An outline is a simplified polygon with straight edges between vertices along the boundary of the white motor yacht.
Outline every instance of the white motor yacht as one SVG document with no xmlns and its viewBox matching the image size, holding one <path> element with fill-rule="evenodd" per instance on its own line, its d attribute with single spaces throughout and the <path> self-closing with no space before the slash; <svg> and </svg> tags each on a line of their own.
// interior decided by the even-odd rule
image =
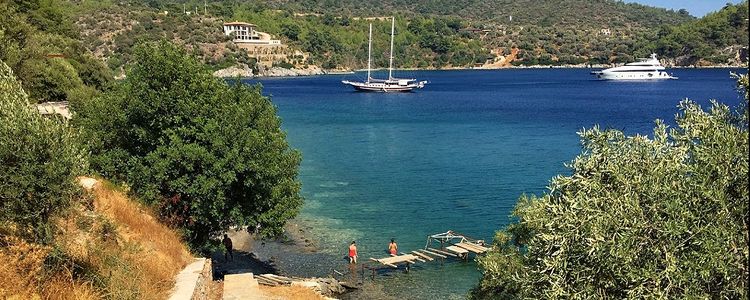
<svg viewBox="0 0 750 300">
<path fill-rule="evenodd" d="M 623 66 L 615 67 L 599 71 L 594 71 L 590 73 L 598 79 L 603 80 L 644 80 L 667 79 L 677 79 L 677 77 L 667 73 L 657 58 L 656 54 L 651 54 L 650 58 L 641 59 L 637 62 L 628 63 Z"/>
</svg>

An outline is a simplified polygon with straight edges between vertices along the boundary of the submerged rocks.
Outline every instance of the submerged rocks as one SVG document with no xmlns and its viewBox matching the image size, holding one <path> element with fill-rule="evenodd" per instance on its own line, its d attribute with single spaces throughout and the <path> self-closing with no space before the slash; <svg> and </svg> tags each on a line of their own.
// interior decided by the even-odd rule
<svg viewBox="0 0 750 300">
<path fill-rule="evenodd" d="M 290 284 L 304 287 L 309 288 L 324 296 L 334 296 L 342 294 L 346 292 L 347 288 L 342 285 L 339 281 L 333 278 L 309 278 L 302 280 L 295 280 Z"/>
</svg>

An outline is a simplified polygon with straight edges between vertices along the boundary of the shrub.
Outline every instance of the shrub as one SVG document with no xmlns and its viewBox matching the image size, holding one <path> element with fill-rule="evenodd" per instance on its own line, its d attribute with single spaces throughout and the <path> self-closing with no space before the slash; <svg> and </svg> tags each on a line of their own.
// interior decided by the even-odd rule
<svg viewBox="0 0 750 300">
<path fill-rule="evenodd" d="M 80 175 L 86 166 L 86 152 L 79 142 L 77 132 L 65 124 L 58 118 L 44 119 L 36 109 L 29 104 L 27 95 L 13 75 L 9 67 L 0 61 L 0 201 L 0 222 L 14 222 L 21 230 L 21 236 L 46 244 L 51 236 L 48 224 L 49 217 L 54 213 L 63 210 L 68 206 L 70 199 L 78 193 L 79 189 L 74 182 L 75 176 Z"/>
<path fill-rule="evenodd" d="M 581 132 L 584 151 L 571 163 L 572 175 L 555 177 L 551 182 L 548 193 L 540 197 L 521 197 L 514 213 L 520 220 L 496 235 L 492 251 L 479 261 L 485 275 L 471 295 L 475 298 L 571 298 L 577 299 L 644 298 L 707 298 L 746 299 L 748 271 L 748 130 L 747 107 L 742 107 L 743 112 L 735 114 L 726 106 L 715 102 L 707 113 L 694 103 L 686 100 L 681 103 L 676 128 L 670 130 L 658 120 L 652 138 L 641 136 L 626 137 L 621 131 L 592 129 Z M 747 75 L 739 79 L 747 103 Z"/>
</svg>

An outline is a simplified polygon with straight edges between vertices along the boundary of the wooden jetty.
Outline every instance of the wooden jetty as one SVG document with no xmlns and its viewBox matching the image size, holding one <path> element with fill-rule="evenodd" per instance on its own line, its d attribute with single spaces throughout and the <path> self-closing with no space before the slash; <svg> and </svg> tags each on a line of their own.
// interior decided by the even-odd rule
<svg viewBox="0 0 750 300">
<path fill-rule="evenodd" d="M 478 244 L 466 242 L 460 242 L 454 245 L 472 252 L 476 254 L 483 254 L 485 253 L 490 249 L 488 248 Z"/>
<path fill-rule="evenodd" d="M 402 265 L 406 266 L 404 271 L 409 272 L 410 266 L 419 262 L 424 263 L 433 261 L 439 258 L 442 265 L 447 258 L 458 258 L 464 260 L 468 260 L 469 254 L 479 255 L 485 253 L 490 249 L 484 246 L 484 241 L 473 239 L 461 234 L 458 234 L 452 231 L 430 235 L 424 248 L 412 251 L 408 253 L 401 252 L 400 255 L 392 255 L 388 257 L 380 258 L 370 258 L 371 261 L 385 267 L 397 269 Z M 363 265 L 363 273 L 365 268 L 372 270 L 373 279 L 377 268 Z M 439 242 L 440 246 L 432 245 Z"/>
<path fill-rule="evenodd" d="M 430 247 L 436 243 L 440 244 L 439 248 L 443 252 L 449 252 L 456 257 L 466 258 L 469 253 L 480 254 L 485 253 L 490 249 L 484 246 L 484 241 L 471 238 L 461 234 L 451 231 L 446 231 L 448 232 L 431 235 L 427 237 L 427 242 L 424 249 L 436 250 Z"/>
<path fill-rule="evenodd" d="M 397 255 L 378 259 L 370 258 L 371 261 L 378 262 L 382 264 L 390 267 L 397 268 L 399 264 L 406 264 L 408 269 L 409 264 L 415 264 L 417 260 L 423 260 L 418 257 L 414 255 L 410 254 L 403 254 L 401 255 Z"/>
</svg>

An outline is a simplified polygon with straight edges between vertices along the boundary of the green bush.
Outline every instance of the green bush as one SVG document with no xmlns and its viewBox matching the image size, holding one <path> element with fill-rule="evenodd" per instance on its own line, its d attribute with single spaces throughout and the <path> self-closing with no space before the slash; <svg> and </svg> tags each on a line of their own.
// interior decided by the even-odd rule
<svg viewBox="0 0 750 300">
<path fill-rule="evenodd" d="M 86 153 L 79 142 L 77 133 L 58 118 L 44 119 L 28 101 L 28 97 L 8 66 L 0 60 L 0 201 L 0 223 L 12 222 L 17 225 L 20 235 L 40 243 L 48 243 L 52 237 L 48 221 L 50 216 L 65 209 L 71 200 L 78 192 L 79 188 L 75 183 L 75 177 L 81 174 L 86 166 Z"/>
<path fill-rule="evenodd" d="M 125 79 L 111 92 L 80 105 L 74 122 L 84 129 L 92 150 L 91 165 L 105 177 L 127 182 L 142 200 L 157 207 L 163 220 L 183 229 L 186 239 L 195 250 L 203 250 L 209 246 L 211 237 L 230 226 L 261 225 L 262 233 L 269 235 L 281 233 L 284 222 L 295 216 L 303 201 L 299 195 L 300 185 L 296 178 L 301 155 L 288 146 L 274 107 L 268 98 L 261 96 L 259 88 L 238 84 L 230 85 L 218 78 L 214 78 L 205 66 L 178 46 L 164 42 L 139 45 L 134 52 L 135 61 Z"/>
<path fill-rule="evenodd" d="M 748 130 L 747 107 L 740 113 L 732 113 L 728 107 L 714 102 L 710 110 L 705 112 L 696 104 L 686 100 L 681 103 L 676 128 L 670 129 L 658 120 L 652 138 L 644 136 L 627 137 L 621 131 L 592 129 L 581 132 L 584 151 L 571 163 L 572 175 L 554 177 L 549 187 L 549 192 L 540 197 L 521 197 L 514 213 L 518 221 L 496 235 L 492 251 L 479 261 L 485 275 L 472 294 L 473 298 L 576 299 L 666 298 L 689 299 L 699 298 L 748 299 L 748 255 Z M 747 103 L 747 75 L 739 79 Z"/>
<path fill-rule="evenodd" d="M 22 1 L 0 2 L 0 53 L 0 59 L 7 63 L 22 84 L 25 91 L 34 102 L 59 101 L 70 100 L 68 93 L 72 90 L 87 86 L 101 90 L 106 89 L 113 77 L 103 64 L 89 53 L 79 40 L 69 17 L 58 7 L 61 3 L 54 1 Z"/>
</svg>

